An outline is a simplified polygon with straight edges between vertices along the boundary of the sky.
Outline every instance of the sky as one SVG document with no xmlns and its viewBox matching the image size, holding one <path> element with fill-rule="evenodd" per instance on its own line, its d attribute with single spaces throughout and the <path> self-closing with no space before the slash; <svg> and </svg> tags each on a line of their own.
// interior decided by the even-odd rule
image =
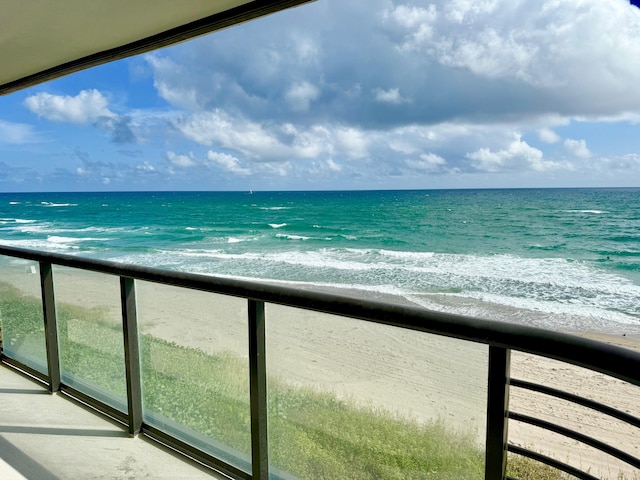
<svg viewBox="0 0 640 480">
<path fill-rule="evenodd" d="M 564 187 L 640 187 L 640 9 L 625 0 L 442 0 L 420 1 L 362 0 L 321 0 L 161 50 L 111 63 L 0 97 L 0 191 L 299 190 Z"/>
</svg>

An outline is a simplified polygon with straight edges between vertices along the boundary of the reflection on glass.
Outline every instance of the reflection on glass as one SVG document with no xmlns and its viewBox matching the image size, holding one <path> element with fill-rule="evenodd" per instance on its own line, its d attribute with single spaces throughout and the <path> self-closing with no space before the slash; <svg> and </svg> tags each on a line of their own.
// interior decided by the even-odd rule
<svg viewBox="0 0 640 480">
<path fill-rule="evenodd" d="M 36 262 L 1 256 L 0 261 L 0 339 L 5 354 L 44 374 L 47 374 L 46 350 L 44 332 L 44 324 L 40 284 L 39 268 Z"/>
<path fill-rule="evenodd" d="M 479 479 L 484 477 L 484 447 L 486 408 L 487 346 L 356 320 L 274 305 L 267 305 L 268 426 L 271 469 L 275 472 L 283 471 L 302 479 L 323 478 L 390 478 Z"/>
<path fill-rule="evenodd" d="M 81 391 L 122 411 L 126 411 L 126 382 L 120 296 L 119 277 L 63 267 L 54 266 L 53 271 L 60 354 L 61 376 L 63 382 Z"/>
<path fill-rule="evenodd" d="M 211 454 L 217 456 L 246 471 L 250 471 L 250 424 L 247 313 L 246 300 L 146 282 L 136 282 L 143 396 L 143 413 L 145 422 L 169 432 L 178 438 Z"/>
</svg>

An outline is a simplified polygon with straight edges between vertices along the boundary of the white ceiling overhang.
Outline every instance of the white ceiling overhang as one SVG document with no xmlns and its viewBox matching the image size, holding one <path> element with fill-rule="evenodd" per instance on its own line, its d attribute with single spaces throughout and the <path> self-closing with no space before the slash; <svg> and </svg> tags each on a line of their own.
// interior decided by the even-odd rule
<svg viewBox="0 0 640 480">
<path fill-rule="evenodd" d="M 87 68 L 173 44 L 200 35 L 307 2 L 307 0 L 69 0 L 0 0 L 0 94 L 8 93 Z"/>
</svg>

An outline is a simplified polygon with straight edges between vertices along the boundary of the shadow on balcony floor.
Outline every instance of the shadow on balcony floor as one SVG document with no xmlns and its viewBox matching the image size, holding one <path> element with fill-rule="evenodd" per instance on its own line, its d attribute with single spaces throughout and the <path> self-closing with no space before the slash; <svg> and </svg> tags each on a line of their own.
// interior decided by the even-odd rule
<svg viewBox="0 0 640 480">
<path fill-rule="evenodd" d="M 123 428 L 59 395 L 51 395 L 42 387 L 5 366 L 0 366 L 0 478 L 4 480 L 109 479 L 205 479 L 220 478 L 141 437 L 131 439 Z"/>
</svg>

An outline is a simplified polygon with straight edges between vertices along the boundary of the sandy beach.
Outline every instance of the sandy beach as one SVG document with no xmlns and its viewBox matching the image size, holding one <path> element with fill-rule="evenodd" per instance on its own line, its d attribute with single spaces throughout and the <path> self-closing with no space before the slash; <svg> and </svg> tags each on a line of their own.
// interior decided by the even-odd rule
<svg viewBox="0 0 640 480">
<path fill-rule="evenodd" d="M 266 308 L 267 320 L 267 358 L 269 373 L 290 383 L 332 392 L 360 403 L 391 411 L 418 421 L 443 420 L 453 428 L 472 433 L 483 443 L 485 432 L 487 346 L 354 320 L 269 304 Z M 246 301 L 240 299 L 139 282 L 137 288 L 140 328 L 143 333 L 211 353 L 230 352 L 242 357 L 247 357 Z M 512 357 L 512 377 L 542 383 L 606 403 L 640 417 L 640 388 L 600 374 L 532 355 L 513 352 Z M 510 407 L 514 412 L 536 416 L 590 435 L 640 458 L 640 434 L 614 420 L 579 406 L 511 388 Z M 511 421 L 509 427 L 510 442 L 530 448 L 582 468 L 601 478 L 616 478 L 620 470 L 632 478 L 640 472 L 590 448 L 548 432 Z M 116 323 L 120 321 L 118 278 L 61 269 L 55 269 L 57 301 L 87 306 L 103 306 Z M 3 268 L 3 279 L 32 295 L 38 291 L 38 276 L 24 266 Z M 640 351 L 640 340 L 635 337 L 582 332 L 584 336 Z"/>
</svg>

